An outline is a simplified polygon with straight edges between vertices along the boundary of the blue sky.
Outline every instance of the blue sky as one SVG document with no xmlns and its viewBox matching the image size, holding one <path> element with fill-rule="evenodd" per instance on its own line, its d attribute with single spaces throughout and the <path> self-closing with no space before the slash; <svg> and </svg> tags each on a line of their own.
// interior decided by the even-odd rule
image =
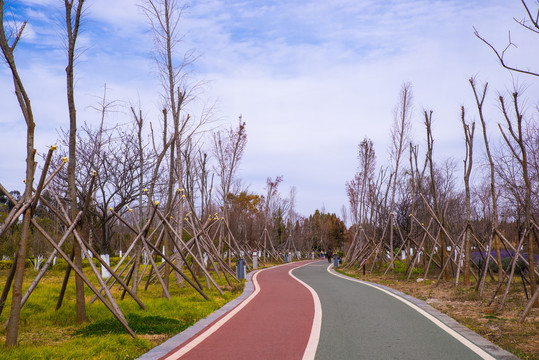
<svg viewBox="0 0 539 360">
<path fill-rule="evenodd" d="M 539 57 L 538 37 L 521 30 L 512 19 L 524 17 L 523 5 L 518 0 L 390 0 L 280 1 L 203 0 L 192 1 L 183 16 L 182 31 L 185 35 L 179 51 L 195 50 L 200 57 L 192 67 L 191 81 L 205 83 L 197 101 L 191 103 L 189 111 L 196 116 L 209 104 L 215 104 L 214 118 L 223 124 L 235 124 L 240 113 L 247 124 L 248 144 L 239 175 L 252 191 L 263 192 L 266 177 L 285 176 L 281 191 L 285 196 L 292 185 L 297 188 L 297 211 L 306 215 L 324 206 L 327 211 L 340 214 L 342 205 L 348 205 L 343 185 L 356 171 L 356 147 L 366 135 L 374 141 L 379 165 L 387 164 L 389 133 L 402 82 L 412 82 L 414 92 L 413 134 L 416 142 L 423 146 L 422 110 L 434 109 L 435 158 L 441 161 L 452 156 L 459 165 L 464 155 L 462 130 L 459 117 L 460 105 L 466 105 L 471 121 L 476 117 L 467 78 L 475 75 L 481 82 L 488 81 L 491 87 L 487 108 L 495 137 L 495 123 L 500 121 L 495 102 L 496 92 L 511 89 L 514 83 L 526 85 L 529 105 L 534 106 L 539 98 L 539 90 L 535 79 L 512 75 L 500 67 L 490 50 L 473 35 L 473 26 L 500 48 L 505 46 L 509 31 L 520 48 L 511 50 L 508 59 L 524 66 L 533 67 Z M 95 105 L 106 82 L 110 98 L 142 105 L 148 119 L 157 124 L 160 105 L 160 88 L 151 54 L 152 38 L 147 21 L 134 0 L 87 0 L 87 9 L 79 44 L 83 50 L 76 68 L 76 92 L 79 123 L 97 121 L 98 115 L 90 106 Z M 41 154 L 56 141 L 58 128 L 68 126 L 65 86 L 65 53 L 61 38 L 62 2 L 57 0 L 20 0 L 12 7 L 18 20 L 27 19 L 29 24 L 16 51 L 16 60 L 33 105 L 36 124 L 36 147 Z M 7 65 L 0 67 L 0 127 L 4 144 L 0 159 L 0 182 L 10 189 L 22 189 L 25 152 L 25 125 L 17 105 Z M 124 122 L 130 119 L 126 110 L 109 115 L 109 122 Z M 483 151 L 475 151 L 479 160 Z"/>
</svg>

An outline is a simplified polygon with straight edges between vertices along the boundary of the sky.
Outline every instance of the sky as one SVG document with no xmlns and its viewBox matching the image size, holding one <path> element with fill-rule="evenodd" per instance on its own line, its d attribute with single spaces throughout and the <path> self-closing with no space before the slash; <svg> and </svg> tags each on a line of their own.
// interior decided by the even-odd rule
<svg viewBox="0 0 539 360">
<path fill-rule="evenodd" d="M 489 82 L 490 90 L 485 104 L 491 137 L 499 137 L 495 124 L 502 121 L 496 102 L 497 94 L 517 88 L 526 90 L 527 104 L 533 114 L 539 99 L 538 80 L 503 70 L 490 49 L 474 36 L 474 27 L 500 50 L 506 46 L 509 34 L 516 45 L 507 52 L 507 60 L 522 67 L 538 70 L 539 39 L 513 20 L 526 16 L 521 2 L 516 0 L 285 0 L 264 1 L 244 0 L 203 0 L 189 2 L 179 26 L 184 37 L 178 47 L 177 60 L 193 50 L 197 59 L 189 69 L 189 82 L 201 84 L 197 99 L 190 103 L 188 111 L 196 117 L 209 107 L 213 107 L 212 118 L 222 126 L 236 125 L 240 114 L 247 127 L 248 144 L 237 175 L 253 192 L 264 193 L 266 178 L 284 177 L 280 190 L 285 197 L 293 185 L 296 189 L 296 211 L 306 216 L 319 209 L 340 215 L 342 206 L 348 206 L 344 185 L 357 171 L 357 146 L 366 136 L 374 141 L 378 166 L 388 165 L 389 134 L 402 83 L 411 82 L 413 90 L 413 140 L 424 150 L 423 110 L 434 110 L 434 159 L 439 162 L 452 157 L 460 165 L 465 155 L 460 108 L 465 105 L 468 121 L 478 120 L 468 79 L 474 75 L 479 83 Z M 158 124 L 161 88 L 152 54 L 153 44 L 148 20 L 140 9 L 141 0 L 88 0 L 78 43 L 81 51 L 76 64 L 76 101 L 78 122 L 98 123 L 99 115 L 94 109 L 106 83 L 108 97 L 122 104 L 107 119 L 111 122 L 129 122 L 128 104 L 139 104 L 148 120 Z M 62 0 L 18 0 L 11 5 L 12 14 L 17 21 L 29 20 L 15 54 L 18 69 L 32 102 L 36 126 L 36 149 L 41 154 L 57 141 L 59 128 L 68 129 L 65 81 L 66 52 L 63 45 Z M 12 79 L 6 64 L 0 63 L 0 183 L 10 190 L 23 190 L 26 126 L 14 95 Z M 483 152 L 475 151 L 479 159 Z"/>
</svg>

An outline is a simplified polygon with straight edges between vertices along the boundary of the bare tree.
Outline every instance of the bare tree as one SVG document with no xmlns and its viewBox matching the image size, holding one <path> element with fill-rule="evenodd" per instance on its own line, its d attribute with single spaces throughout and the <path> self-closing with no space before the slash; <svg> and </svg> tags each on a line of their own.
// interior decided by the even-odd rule
<svg viewBox="0 0 539 360">
<path fill-rule="evenodd" d="M 130 106 L 131 113 L 137 130 L 137 147 L 139 162 L 138 190 L 139 196 L 138 198 L 139 228 L 143 228 L 146 219 L 143 205 L 144 201 L 143 196 L 143 190 L 145 187 L 144 177 L 146 169 L 145 157 L 148 155 L 145 151 L 146 145 L 143 140 L 144 119 L 142 111 L 139 107 L 138 114 L 134 107 L 135 106 Z M 135 251 L 134 269 L 139 269 L 142 250 L 142 244 L 138 241 L 135 246 Z M 139 281 L 138 281 L 136 276 L 132 284 L 132 290 L 134 294 L 137 294 Z"/>
<path fill-rule="evenodd" d="M 95 187 L 95 193 L 89 212 L 93 215 L 93 219 L 97 218 L 97 228 L 101 230 L 101 235 L 92 234 L 101 240 L 98 246 L 102 254 L 110 254 L 111 237 L 114 215 L 108 211 L 111 207 L 116 213 L 121 213 L 127 210 L 126 206 L 138 198 L 141 190 L 148 184 L 144 180 L 140 188 L 137 181 L 141 172 L 139 153 L 137 146 L 137 139 L 136 130 L 128 125 L 116 125 L 108 127 L 102 123 L 96 129 L 85 123 L 81 127 L 77 137 L 77 149 L 76 156 L 79 162 L 79 170 L 76 175 L 77 197 L 85 199 L 93 173 L 96 172 Z M 67 174 L 61 171 L 57 178 L 57 183 L 60 188 L 66 188 Z M 67 145 L 69 141 L 69 133 L 62 133 L 58 140 L 60 145 Z M 56 162 L 61 161 L 61 157 L 66 154 L 60 151 Z"/>
<path fill-rule="evenodd" d="M 35 164 L 34 134 L 35 126 L 30 100 L 19 75 L 17 69 L 14 56 L 14 51 L 25 27 L 26 21 L 20 26 L 14 23 L 13 26 L 5 22 L 5 10 L 10 6 L 5 4 L 3 0 L 0 0 L 0 46 L 4 58 L 11 72 L 14 83 L 15 94 L 17 99 L 27 126 L 26 146 L 27 150 L 25 188 L 22 200 L 26 205 L 32 202 L 32 189 L 34 180 Z M 18 244 L 17 253 L 13 266 L 14 272 L 12 292 L 12 301 L 8 327 L 6 334 L 6 347 L 12 347 L 17 345 L 19 322 L 21 305 L 25 263 L 28 241 L 30 233 L 30 225 L 33 215 L 34 207 L 29 205 L 24 212 L 21 238 Z M 7 283 L 5 287 L 9 287 Z"/>
<path fill-rule="evenodd" d="M 268 228 L 271 223 L 270 217 L 273 212 L 272 210 L 275 208 L 276 199 L 278 196 L 278 185 L 282 182 L 283 178 L 282 176 L 277 176 L 274 181 L 269 176 L 266 181 L 266 197 L 264 198 L 263 213 L 264 215 L 263 220 L 264 226 L 262 236 L 263 242 L 259 245 L 262 245 L 264 250 L 263 255 L 264 260 L 268 256 L 275 256 L 275 250 L 273 241 L 269 235 Z M 269 254 L 265 253 L 270 249 Z"/>
<path fill-rule="evenodd" d="M 399 167 L 402 154 L 405 152 L 410 141 L 412 104 L 412 85 L 409 83 L 404 83 L 401 88 L 400 99 L 399 103 L 394 111 L 394 121 L 391 130 L 391 138 L 390 157 L 394 164 L 393 173 L 393 181 L 391 193 L 391 197 L 389 210 L 390 231 L 390 256 L 392 260 L 394 256 L 393 232 L 395 197 L 397 185 Z"/>
<path fill-rule="evenodd" d="M 242 122 L 242 118 L 240 115 L 239 120 L 238 127 L 216 132 L 213 137 L 213 153 L 217 161 L 215 169 L 220 179 L 220 192 L 224 215 L 227 219 L 228 211 L 228 202 L 227 198 L 236 172 L 237 172 L 239 163 L 243 155 L 247 141 L 245 122 Z"/>
<path fill-rule="evenodd" d="M 151 24 L 154 36 L 154 50 L 155 58 L 163 88 L 163 95 L 164 106 L 163 111 L 164 133 L 163 144 L 168 143 L 167 133 L 167 116 L 169 112 L 172 117 L 172 126 L 171 143 L 168 149 L 169 169 L 165 213 L 168 214 L 172 212 L 175 184 L 179 190 L 183 189 L 182 181 L 183 177 L 183 168 L 181 154 L 181 146 L 202 124 L 204 119 L 194 125 L 190 123 L 191 118 L 188 114 L 184 114 L 184 107 L 191 98 L 197 86 L 190 86 L 187 79 L 189 73 L 188 68 L 195 59 L 193 51 L 186 52 L 180 61 L 176 60 L 178 46 L 182 39 L 182 35 L 180 31 L 180 21 L 186 6 L 175 0 L 147 0 L 141 7 Z M 177 225 L 177 234 L 183 234 L 183 196 L 180 200 Z M 171 243 L 173 239 L 167 227 L 165 233 L 165 251 L 168 255 L 172 248 Z M 167 261 L 165 265 L 165 274 L 169 274 L 170 266 Z M 169 280 L 168 275 L 164 279 L 167 289 Z M 163 296 L 166 296 L 166 289 L 163 289 Z"/>
<path fill-rule="evenodd" d="M 360 237 L 361 231 L 366 224 L 369 205 L 368 197 L 375 170 L 375 162 L 376 158 L 373 143 L 369 138 L 365 137 L 363 141 L 359 144 L 358 151 L 359 169 L 352 180 L 345 185 L 347 194 L 349 201 L 353 232 L 352 242 L 346 257 L 345 262 L 355 252 L 364 245 L 365 239 Z"/>
<path fill-rule="evenodd" d="M 96 187 L 97 215 L 100 221 L 101 235 L 100 249 L 102 254 L 109 254 L 111 250 L 111 230 L 113 223 L 114 215 L 109 212 L 109 208 L 113 208 L 114 212 L 120 213 L 124 211 L 127 205 L 138 198 L 141 189 L 145 187 L 144 182 L 142 188 L 138 187 L 137 181 L 141 172 L 138 151 L 136 145 L 137 141 L 134 129 L 123 129 L 119 127 L 115 127 L 105 132 L 102 147 L 99 152 L 95 154 L 95 159 L 92 165 L 97 173 Z M 79 159 L 83 161 L 91 154 L 91 146 L 99 132 L 94 132 L 86 126 L 82 128 L 86 133 L 86 139 L 81 139 L 80 154 Z M 90 154 L 84 153 L 89 150 Z"/>
<path fill-rule="evenodd" d="M 531 293 L 534 294 L 537 290 L 537 283 L 534 268 L 534 244 L 536 235 L 532 220 L 531 207 L 531 184 L 528 169 L 528 150 L 526 147 L 524 125 L 524 114 L 520 108 L 518 91 L 514 91 L 512 94 L 513 113 L 511 114 L 506 105 L 506 101 L 503 96 L 499 96 L 502 113 L 506 121 L 507 128 L 504 130 L 500 123 L 498 126 L 507 145 L 510 149 L 513 155 L 520 165 L 525 189 L 525 193 L 523 197 L 523 203 L 525 219 L 525 224 L 524 231 L 527 232 L 528 254 L 528 259 Z"/>
<path fill-rule="evenodd" d="M 353 225 L 356 225 L 360 223 L 360 219 L 361 185 L 362 184 L 360 172 L 356 172 L 353 179 L 345 183 L 345 187 L 349 202 L 349 206 L 352 219 Z"/>
<path fill-rule="evenodd" d="M 197 158 L 199 173 L 197 177 L 198 188 L 200 195 L 200 212 L 199 217 L 203 219 L 210 215 L 211 217 L 211 209 L 213 182 L 213 178 L 214 174 L 210 171 L 208 160 L 208 154 L 199 150 Z"/>
<path fill-rule="evenodd" d="M 483 111 L 483 104 L 487 93 L 488 83 L 485 83 L 481 93 L 477 92 L 475 79 L 472 76 L 469 80 L 471 86 L 474 93 L 479 116 L 481 123 L 484 142 L 486 152 L 489 165 L 490 175 L 490 195 L 492 203 L 492 225 L 491 236 L 494 236 L 493 243 L 495 248 L 497 259 L 497 263 L 501 265 L 500 241 L 497 232 L 493 230 L 498 228 L 498 205 L 495 181 L 495 166 L 490 149 L 487 133 L 486 123 Z M 499 282 L 501 281 L 503 275 L 500 266 L 498 273 Z M 483 282 L 485 277 L 481 277 Z M 482 286 L 479 291 L 482 292 Z"/>
<path fill-rule="evenodd" d="M 442 213 L 440 210 L 440 202 L 438 196 L 438 191 L 435 179 L 436 178 L 435 173 L 433 157 L 433 148 L 434 140 L 432 132 L 432 115 L 433 111 L 424 111 L 425 123 L 427 134 L 427 151 L 426 156 L 429 166 L 431 179 L 430 180 L 430 188 L 433 201 L 433 206 L 436 217 L 442 222 L 441 226 L 443 227 Z M 441 267 L 444 274 L 444 278 L 448 281 L 450 277 L 449 268 L 446 264 L 448 260 L 448 257 L 444 232 L 442 230 L 440 233 L 441 261 Z"/>
<path fill-rule="evenodd" d="M 186 141 L 184 146 L 182 150 L 182 154 L 184 171 L 183 181 L 184 189 L 186 196 L 194 201 L 196 198 L 196 194 L 195 189 L 197 182 L 197 177 L 199 173 L 198 167 L 199 163 L 197 160 L 197 154 L 200 153 L 198 145 L 194 143 L 194 139 L 191 138 Z"/>
<path fill-rule="evenodd" d="M 465 137 L 466 153 L 464 164 L 464 178 L 466 210 L 466 225 L 464 243 L 464 285 L 470 285 L 470 275 L 471 237 L 471 231 L 470 227 L 471 217 L 471 206 L 470 183 L 469 185 L 473 161 L 473 139 L 475 127 L 475 123 L 473 121 L 470 127 L 465 120 L 465 109 L 463 105 L 461 108 L 461 120 L 463 127 Z"/>
<path fill-rule="evenodd" d="M 70 122 L 69 143 L 68 181 L 70 202 L 69 214 L 73 222 L 77 213 L 76 173 L 76 152 L 77 126 L 74 87 L 74 65 L 76 58 L 76 42 L 78 37 L 81 19 L 83 11 L 84 0 L 64 0 L 65 7 L 66 40 L 66 47 L 68 64 L 66 68 L 67 82 L 67 97 Z M 76 309 L 77 313 L 76 318 L 79 325 L 87 320 L 86 315 L 84 291 L 84 284 L 82 279 L 77 275 L 75 276 L 76 288 Z M 76 241 L 74 241 L 75 265 L 82 269 L 82 256 L 80 247 Z"/>
<path fill-rule="evenodd" d="M 539 220 L 537 217 L 539 214 L 539 125 L 536 120 L 530 124 L 527 128 L 527 134 L 526 139 L 527 145 L 529 149 L 529 172 L 532 189 L 532 197 L 531 201 L 532 209 L 532 215 L 536 224 Z"/>
<path fill-rule="evenodd" d="M 276 176 L 275 180 L 272 180 L 271 177 L 268 177 L 266 183 L 266 188 L 265 207 L 264 205 L 265 213 L 265 223 L 267 226 L 271 211 L 275 204 L 274 205 L 275 200 L 278 196 L 278 188 L 279 184 L 283 181 L 283 176 Z"/>
<path fill-rule="evenodd" d="M 367 215 L 367 204 L 366 197 L 367 199 L 368 186 L 373 180 L 376 164 L 376 157 L 373 143 L 371 139 L 365 138 L 359 145 L 358 157 L 360 169 L 361 186 L 360 191 L 359 218 L 360 223 L 365 222 Z"/>
<path fill-rule="evenodd" d="M 287 242 L 287 249 L 297 251 L 295 239 L 295 225 L 298 218 L 298 214 L 297 214 L 295 209 L 296 203 L 296 187 L 292 186 L 290 190 L 288 202 L 288 212 L 286 216 L 286 228 L 288 233 Z"/>
</svg>

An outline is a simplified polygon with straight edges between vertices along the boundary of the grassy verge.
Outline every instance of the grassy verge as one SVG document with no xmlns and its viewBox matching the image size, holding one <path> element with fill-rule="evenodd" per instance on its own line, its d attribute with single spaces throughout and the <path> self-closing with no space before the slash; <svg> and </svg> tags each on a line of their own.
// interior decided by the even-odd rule
<svg viewBox="0 0 539 360">
<path fill-rule="evenodd" d="M 454 280 L 436 285 L 436 280 L 422 279 L 423 274 L 417 273 L 407 282 L 405 275 L 397 270 L 395 273 L 383 275 L 383 271 L 364 274 L 359 270 L 340 270 L 338 271 L 349 276 L 391 287 L 426 302 L 433 307 L 446 314 L 497 345 L 522 359 L 531 360 L 539 360 L 539 309 L 534 309 L 522 324 L 518 320 L 527 302 L 519 279 L 515 280 L 512 285 L 505 305 L 502 311 L 497 311 L 498 297 L 490 307 L 488 304 L 497 284 L 489 279 L 486 284 L 482 298 L 475 290 L 475 282 L 468 286 L 464 286 L 461 281 L 459 286 L 455 286 Z"/>
<path fill-rule="evenodd" d="M 90 305 L 87 304 L 94 294 L 86 287 L 88 323 L 75 325 L 75 292 L 73 274 L 70 279 L 63 305 L 57 312 L 55 308 L 64 274 L 63 270 L 49 270 L 36 289 L 22 310 L 19 332 L 19 346 L 11 349 L 4 349 L 6 328 L 0 328 L 0 360 L 5 359 L 134 359 L 213 312 L 240 294 L 243 289 L 243 284 L 228 285 L 224 279 L 217 280 L 225 292 L 223 296 L 214 289 L 204 289 L 210 300 L 204 300 L 193 288 L 176 286 L 173 275 L 170 279 L 170 300 L 161 297 L 162 289 L 157 282 L 144 291 L 144 278 L 139 289 L 138 296 L 148 309 L 144 311 L 127 293 L 124 300 L 120 300 L 121 292 L 116 285 L 112 288 L 112 292 L 133 331 L 137 334 L 137 338 L 132 338 L 104 305 L 98 301 Z M 0 318 L 0 323 L 4 324 L 9 314 L 11 294 Z M 34 270 L 27 269 L 25 275 L 27 287 L 36 274 Z M 4 286 L 8 270 L 0 270 L 0 286 Z M 86 268 L 86 275 L 97 284 Z M 200 282 L 205 285 L 205 280 L 201 278 Z"/>
</svg>

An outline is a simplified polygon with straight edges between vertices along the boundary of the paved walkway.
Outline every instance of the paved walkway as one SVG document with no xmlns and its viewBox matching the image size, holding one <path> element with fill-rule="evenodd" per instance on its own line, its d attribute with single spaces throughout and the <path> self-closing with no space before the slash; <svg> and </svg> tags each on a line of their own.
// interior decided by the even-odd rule
<svg viewBox="0 0 539 360">
<path fill-rule="evenodd" d="M 320 338 L 315 359 L 397 359 L 401 360 L 434 359 L 444 360 L 449 359 L 471 360 L 476 359 L 515 359 L 509 353 L 496 352 L 492 355 L 473 342 L 481 341 L 483 345 L 491 344 L 474 333 L 468 330 L 466 336 L 460 335 L 468 329 L 460 326 L 456 331 L 437 318 L 441 318 L 447 322 L 451 318 L 445 317 L 424 303 L 425 307 L 434 310 L 430 313 L 403 298 L 403 294 L 387 288 L 383 288 L 354 280 L 333 271 L 328 271 L 328 263 L 317 262 L 296 270 L 292 273 L 311 286 L 317 293 L 321 301 L 323 316 Z M 423 303 L 415 299 L 408 298 L 418 303 Z M 452 325 L 459 325 L 454 320 Z"/>
<path fill-rule="evenodd" d="M 518 359 L 509 353 L 501 349 L 422 302 L 389 288 L 356 280 L 337 273 L 328 267 L 327 261 L 291 263 L 260 271 L 249 275 L 245 291 L 241 296 L 207 318 L 144 355 L 139 360 L 156 359 L 386 359 Z"/>
</svg>

